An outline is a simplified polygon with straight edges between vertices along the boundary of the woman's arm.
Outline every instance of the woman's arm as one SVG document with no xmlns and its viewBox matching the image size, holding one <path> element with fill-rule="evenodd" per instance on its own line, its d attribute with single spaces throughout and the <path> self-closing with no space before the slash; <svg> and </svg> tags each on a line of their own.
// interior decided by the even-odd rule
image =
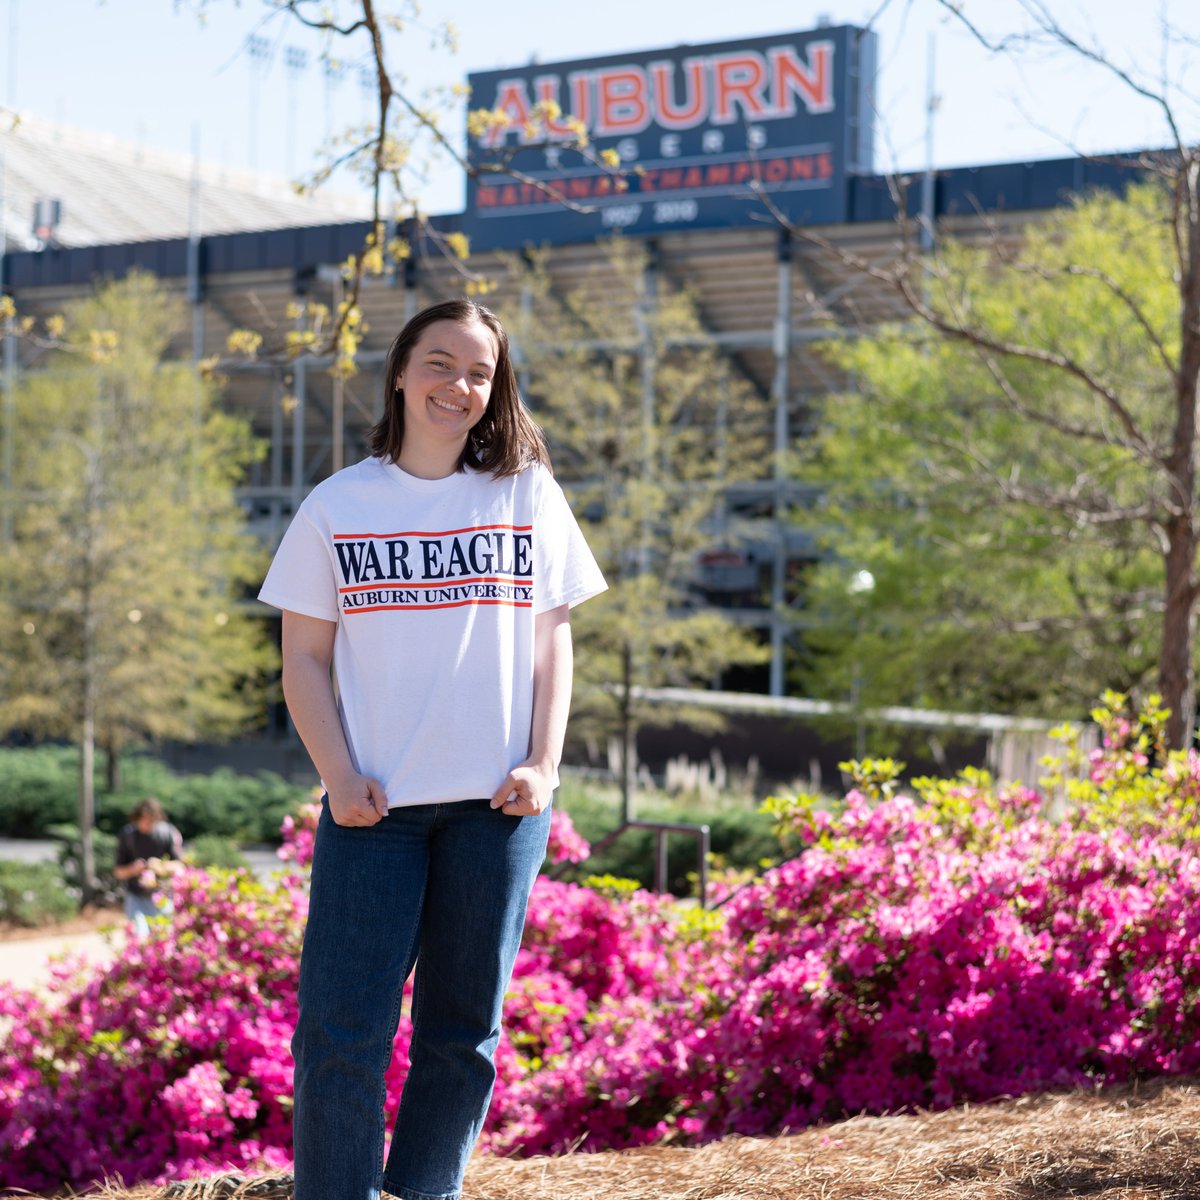
<svg viewBox="0 0 1200 1200">
<path fill-rule="evenodd" d="M 530 755 L 512 770 L 492 796 L 491 806 L 511 815 L 537 815 L 549 805 L 553 790 L 553 782 L 562 754 L 570 702 L 573 672 L 573 651 L 568 605 L 538 613 L 535 619 L 534 688 Z"/>
<path fill-rule="evenodd" d="M 352 763 L 337 709 L 330 673 L 336 623 L 283 610 L 283 691 L 291 717 L 328 793 L 331 813 L 337 824 L 353 826 L 373 825 L 387 813 L 387 798 L 381 783 L 359 773 Z"/>
</svg>

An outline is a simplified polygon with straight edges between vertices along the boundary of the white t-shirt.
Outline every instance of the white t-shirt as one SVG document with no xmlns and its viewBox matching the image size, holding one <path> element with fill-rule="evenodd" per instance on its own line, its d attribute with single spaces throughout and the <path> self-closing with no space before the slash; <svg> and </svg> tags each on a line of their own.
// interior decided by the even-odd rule
<svg viewBox="0 0 1200 1200">
<path fill-rule="evenodd" d="M 490 797 L 509 771 L 529 755 L 532 718 L 535 614 L 560 606 L 577 604 L 607 587 L 556 480 L 540 465 L 502 479 L 470 469 L 436 481 L 417 478 L 378 458 L 367 458 L 323 481 L 307 497 L 289 525 L 258 596 L 268 605 L 337 623 L 333 654 L 341 720 L 355 769 L 382 782 L 391 807 Z"/>
</svg>

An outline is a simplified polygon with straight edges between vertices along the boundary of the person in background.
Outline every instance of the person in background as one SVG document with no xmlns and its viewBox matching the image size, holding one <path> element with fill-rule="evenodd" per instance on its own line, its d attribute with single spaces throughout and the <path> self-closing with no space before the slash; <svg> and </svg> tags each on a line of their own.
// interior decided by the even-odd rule
<svg viewBox="0 0 1200 1200">
<path fill-rule="evenodd" d="M 138 937 L 145 937 L 149 931 L 149 919 L 172 916 L 172 907 L 169 900 L 156 897 L 160 890 L 162 879 L 169 869 L 164 864 L 180 861 L 182 854 L 182 837 L 178 829 L 168 822 L 161 804 L 155 797 L 146 797 L 131 812 L 129 822 L 120 831 L 117 844 L 115 876 L 125 884 L 124 912 Z"/>
</svg>

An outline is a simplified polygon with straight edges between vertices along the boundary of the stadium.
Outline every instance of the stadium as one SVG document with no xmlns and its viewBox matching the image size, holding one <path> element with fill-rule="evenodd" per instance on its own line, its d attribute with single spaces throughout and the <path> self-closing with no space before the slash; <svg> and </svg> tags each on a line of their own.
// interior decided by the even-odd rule
<svg viewBox="0 0 1200 1200">
<path fill-rule="evenodd" d="M 1014 238 L 1028 223 L 1090 189 L 1120 189 L 1132 174 L 1131 160 L 1070 158 L 926 171 L 903 189 L 875 168 L 871 100 L 875 77 L 875 34 L 848 25 L 703 46 L 685 46 L 473 75 L 468 79 L 476 102 L 507 117 L 474 139 L 465 211 L 391 226 L 387 240 L 403 239 L 409 253 L 364 282 L 360 300 L 366 324 L 352 378 L 329 373 L 333 358 L 307 355 L 246 361 L 227 350 L 231 332 L 249 327 L 281 346 L 300 306 L 316 301 L 334 311 L 344 296 L 343 262 L 361 252 L 371 224 L 337 200 L 266 197 L 252 180 L 198 172 L 184 161 L 72 141 L 70 132 L 33 119 L 2 135 L 7 172 L 5 253 L 0 283 L 22 313 L 45 318 L 102 281 L 145 269 L 188 301 L 192 327 L 175 348 L 180 358 L 219 359 L 226 405 L 248 416 L 269 449 L 241 486 L 241 500 L 263 542 L 272 547 L 313 484 L 363 455 L 363 435 L 382 410 L 382 363 L 391 337 L 421 306 L 464 290 L 464 265 L 445 248 L 453 234 L 469 239 L 471 278 L 487 280 L 489 306 L 514 313 L 534 303 L 527 275 L 536 263 L 549 298 L 623 296 L 611 249 L 612 236 L 637 250 L 640 304 L 686 292 L 701 327 L 670 349 L 685 354 L 699 341 L 716 351 L 729 378 L 758 397 L 760 429 L 729 432 L 763 440 L 758 477 L 730 482 L 708 547 L 695 556 L 687 603 L 716 609 L 757 633 L 771 653 L 767 666 L 738 676 L 737 688 L 785 698 L 790 662 L 805 627 L 797 589 L 818 548 L 786 518 L 806 497 L 784 469 L 785 452 L 804 432 L 815 402 L 847 386 L 821 350 L 831 340 L 906 314 L 899 297 L 853 263 L 888 264 L 907 251 L 905 228 L 925 238 Z M 591 336 L 589 354 L 634 354 L 648 403 L 653 403 L 657 348 Z M 613 151 L 623 171 L 607 172 L 554 144 L 571 133 L 571 119 L 589 128 L 596 151 Z M 5 347 L 5 384 L 37 366 L 37 352 L 10 336 Z M 553 101 L 548 131 L 530 132 L 530 113 Z M 526 372 L 521 381 L 536 414 L 538 383 Z M 589 468 L 567 462 L 563 477 Z M 36 223 L 17 236 L 29 211 Z"/>
</svg>

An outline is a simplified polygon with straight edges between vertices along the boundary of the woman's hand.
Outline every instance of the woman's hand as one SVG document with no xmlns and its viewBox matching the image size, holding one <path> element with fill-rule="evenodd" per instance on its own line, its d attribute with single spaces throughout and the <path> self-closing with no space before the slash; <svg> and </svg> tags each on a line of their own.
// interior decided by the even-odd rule
<svg viewBox="0 0 1200 1200">
<path fill-rule="evenodd" d="M 372 826 L 388 814 L 387 797 L 381 784 L 376 780 L 353 772 L 342 780 L 326 781 L 331 816 L 338 825 L 353 827 Z"/>
<path fill-rule="evenodd" d="M 505 814 L 515 816 L 536 816 L 545 810 L 550 804 L 553 792 L 553 769 L 527 761 L 513 768 L 491 798 L 490 805 L 491 809 L 501 809 Z"/>
<path fill-rule="evenodd" d="M 561 755 L 570 700 L 572 670 L 572 647 L 568 605 L 564 605 L 539 613 L 535 618 L 534 693 L 529 757 L 511 770 L 491 798 L 491 807 L 513 816 L 537 816 L 551 804 L 554 780 Z"/>
</svg>

